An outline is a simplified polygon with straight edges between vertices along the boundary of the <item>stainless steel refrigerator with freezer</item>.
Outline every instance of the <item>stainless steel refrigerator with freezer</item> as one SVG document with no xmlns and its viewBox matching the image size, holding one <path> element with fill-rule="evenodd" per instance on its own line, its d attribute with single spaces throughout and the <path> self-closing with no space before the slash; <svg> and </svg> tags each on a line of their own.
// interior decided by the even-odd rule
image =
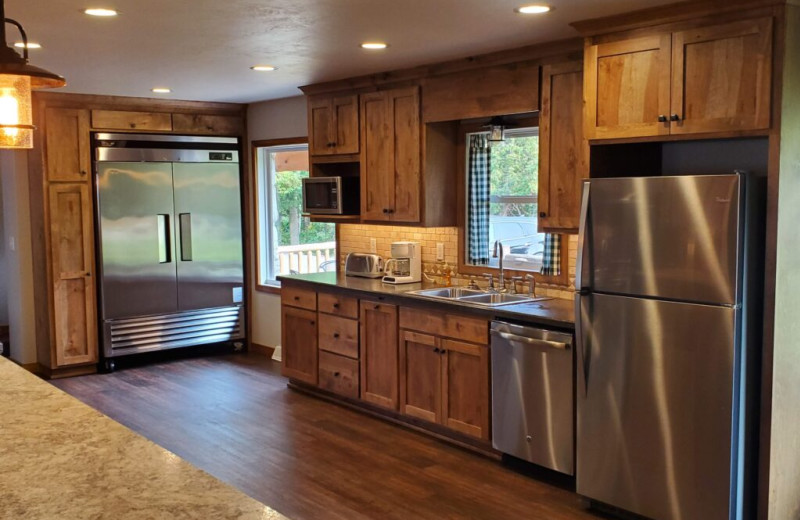
<svg viewBox="0 0 800 520">
<path fill-rule="evenodd" d="M 243 250 L 238 142 L 235 138 L 98 133 L 94 135 L 98 234 L 103 351 L 106 360 L 140 352 L 243 339 Z"/>
<path fill-rule="evenodd" d="M 593 500 L 658 520 L 703 520 L 745 518 L 748 501 L 751 434 L 760 322 L 763 247 L 758 245 L 764 232 L 760 181 L 748 174 L 593 179 L 584 183 L 576 284 L 576 340 L 578 357 L 577 492 Z"/>
</svg>

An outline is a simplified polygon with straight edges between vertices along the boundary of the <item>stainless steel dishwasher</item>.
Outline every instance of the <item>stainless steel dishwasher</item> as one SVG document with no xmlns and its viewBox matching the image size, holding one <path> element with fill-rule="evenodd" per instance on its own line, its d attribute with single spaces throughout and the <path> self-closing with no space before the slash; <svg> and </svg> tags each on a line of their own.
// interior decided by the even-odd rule
<svg viewBox="0 0 800 520">
<path fill-rule="evenodd" d="M 494 320 L 491 326 L 492 408 L 493 446 L 499 451 L 566 474 L 574 475 L 574 427 L 573 336 L 569 334 Z"/>
</svg>

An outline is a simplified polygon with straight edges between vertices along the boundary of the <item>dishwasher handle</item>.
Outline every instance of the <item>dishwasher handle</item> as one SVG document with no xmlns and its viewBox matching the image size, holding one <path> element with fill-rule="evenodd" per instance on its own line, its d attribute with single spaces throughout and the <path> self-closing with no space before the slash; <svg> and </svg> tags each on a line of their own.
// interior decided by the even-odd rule
<svg viewBox="0 0 800 520">
<path fill-rule="evenodd" d="M 498 335 L 505 340 L 518 342 L 527 344 L 532 346 L 544 348 L 551 348 L 563 350 L 568 349 L 571 345 L 565 342 L 560 342 L 522 336 L 512 333 L 494 330 L 490 333 Z"/>
</svg>

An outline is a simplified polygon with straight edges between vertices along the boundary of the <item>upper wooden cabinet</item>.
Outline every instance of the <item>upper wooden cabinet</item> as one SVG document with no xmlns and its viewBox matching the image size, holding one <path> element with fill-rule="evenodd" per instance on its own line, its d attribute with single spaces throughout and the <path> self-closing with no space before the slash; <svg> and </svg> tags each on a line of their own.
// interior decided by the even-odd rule
<svg viewBox="0 0 800 520">
<path fill-rule="evenodd" d="M 241 135 L 243 128 L 243 122 L 241 117 L 235 116 L 196 114 L 174 113 L 172 116 L 172 131 L 179 133 L 217 135 Z"/>
<path fill-rule="evenodd" d="M 589 145 L 583 134 L 583 70 L 581 62 L 568 62 L 563 64 L 545 65 L 542 70 L 542 108 L 540 113 L 539 176 L 538 204 L 539 212 L 539 229 L 545 231 L 571 231 L 577 229 L 579 223 L 581 183 L 589 174 Z"/>
<path fill-rule="evenodd" d="M 585 54 L 585 132 L 588 139 L 601 139 L 762 130 L 770 127 L 772 39 L 772 18 L 761 18 L 644 37 L 587 46 Z"/>
<path fill-rule="evenodd" d="M 92 110 L 91 114 L 92 120 L 92 127 L 99 129 L 150 131 L 163 131 L 168 132 L 173 130 L 171 113 L 106 110 Z"/>
<path fill-rule="evenodd" d="M 313 96 L 308 99 L 309 139 L 309 147 L 310 155 L 324 155 L 355 154 L 359 153 L 359 103 L 357 94 L 337 96 Z"/>
<path fill-rule="evenodd" d="M 91 168 L 91 162 L 89 140 L 89 111 L 81 109 L 55 108 L 46 108 L 45 113 L 45 123 L 46 177 L 48 181 L 88 181 Z"/>
<path fill-rule="evenodd" d="M 362 144 L 361 194 L 362 220 L 415 223 L 421 220 L 421 152 L 419 87 L 409 87 L 369 93 L 361 95 L 361 134 Z"/>
</svg>

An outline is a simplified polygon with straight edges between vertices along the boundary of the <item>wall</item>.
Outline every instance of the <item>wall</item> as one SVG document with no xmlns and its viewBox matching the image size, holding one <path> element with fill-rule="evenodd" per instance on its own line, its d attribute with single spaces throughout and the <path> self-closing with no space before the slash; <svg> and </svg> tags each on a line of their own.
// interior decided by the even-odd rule
<svg viewBox="0 0 800 520">
<path fill-rule="evenodd" d="M 303 96 L 268 101 L 249 105 L 247 115 L 249 141 L 253 141 L 307 136 L 307 114 L 306 101 Z M 250 277 L 253 284 L 253 298 L 251 303 L 252 329 L 252 342 L 259 345 L 274 347 L 280 345 L 280 296 L 261 292 L 255 290 L 256 276 L 253 272 Z M 253 256 L 251 264 L 254 269 L 256 265 L 255 250 L 255 229 L 251 229 L 251 236 L 247 238 L 253 246 Z M 255 216 L 254 197 L 250 197 L 248 211 L 251 216 Z M 246 157 L 250 159 L 250 143 L 245 143 Z M 246 171 L 253 172 L 252 165 L 248 165 Z"/>
<path fill-rule="evenodd" d="M 33 285 L 32 256 L 27 153 L 19 151 L 0 151 L 0 181 L 3 185 L 2 200 L 4 231 L 3 239 L 6 245 L 7 281 L 7 297 L 8 323 L 10 327 L 11 357 L 20 364 L 36 363 L 35 313 L 33 299 Z"/>
<path fill-rule="evenodd" d="M 425 228 L 373 225 L 343 224 L 339 226 L 339 251 L 340 261 L 344 262 L 346 255 L 351 252 L 370 252 L 370 238 L 376 238 L 376 253 L 385 258 L 390 257 L 390 244 L 395 241 L 416 241 L 421 243 L 422 253 L 423 271 L 434 275 L 442 266 L 436 263 L 436 243 L 444 243 L 445 261 L 455 272 L 457 277 L 459 244 L 458 229 L 454 227 L 434 228 Z M 537 284 L 537 295 L 572 300 L 573 296 L 577 243 L 577 235 L 568 235 L 569 245 L 569 287 Z M 467 283 L 466 278 L 457 278 L 454 283 Z"/>
</svg>

